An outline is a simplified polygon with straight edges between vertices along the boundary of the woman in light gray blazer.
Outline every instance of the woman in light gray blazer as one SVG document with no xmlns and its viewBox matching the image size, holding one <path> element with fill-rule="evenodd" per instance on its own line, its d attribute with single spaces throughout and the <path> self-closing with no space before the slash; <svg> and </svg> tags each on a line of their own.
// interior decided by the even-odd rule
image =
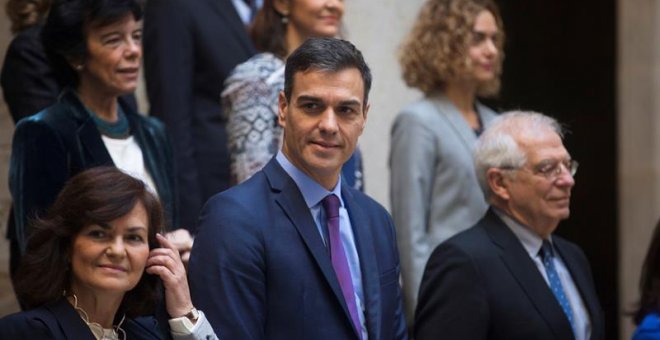
<svg viewBox="0 0 660 340">
<path fill-rule="evenodd" d="M 392 214 L 397 228 L 407 315 L 411 321 L 424 267 L 433 249 L 441 242 L 476 223 L 486 211 L 487 205 L 477 182 L 472 159 L 472 150 L 479 134 L 495 116 L 495 112 L 478 102 L 477 96 L 493 96 L 499 91 L 499 77 L 502 65 L 504 32 L 498 9 L 491 0 L 427 0 L 412 30 L 402 45 L 400 59 L 404 78 L 408 85 L 424 92 L 425 97 L 403 109 L 397 117 L 392 128 L 390 157 Z"/>
</svg>

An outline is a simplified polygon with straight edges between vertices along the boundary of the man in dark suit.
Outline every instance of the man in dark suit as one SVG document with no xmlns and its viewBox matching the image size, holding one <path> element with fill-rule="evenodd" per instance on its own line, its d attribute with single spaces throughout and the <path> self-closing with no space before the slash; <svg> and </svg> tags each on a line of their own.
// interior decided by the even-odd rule
<svg viewBox="0 0 660 340">
<path fill-rule="evenodd" d="M 578 246 L 552 234 L 561 220 L 568 218 L 570 195 L 577 166 L 563 146 L 561 128 L 555 120 L 541 114 L 529 112 L 511 112 L 498 117 L 479 139 L 475 148 L 475 168 L 482 190 L 491 206 L 484 217 L 472 228 L 458 234 L 436 248 L 427 263 L 420 290 L 414 330 L 416 339 L 490 339 L 523 340 L 604 339 L 603 315 L 596 295 L 588 261 Z"/>
<path fill-rule="evenodd" d="M 245 182 L 214 197 L 206 203 L 201 215 L 199 231 L 192 253 L 189 267 L 193 301 L 203 309 L 220 337 L 230 339 L 406 339 L 406 330 L 399 282 L 399 262 L 393 225 L 390 217 L 383 207 L 362 193 L 349 187 L 340 176 L 342 164 L 351 156 L 366 123 L 371 74 L 360 52 L 351 43 L 341 40 L 324 38 L 308 40 L 287 59 L 284 90 L 279 97 L 279 122 L 284 128 L 283 148 L 263 169 Z"/>
<path fill-rule="evenodd" d="M 144 25 L 144 49 L 145 75 L 150 105 L 150 114 L 163 120 L 171 137 L 176 165 L 179 193 L 178 202 L 180 207 L 182 227 L 192 230 L 204 201 L 214 194 L 229 187 L 229 158 L 226 142 L 225 121 L 221 112 L 220 97 L 224 80 L 236 65 L 248 59 L 255 51 L 231 0 L 150 0 L 146 3 Z"/>
</svg>

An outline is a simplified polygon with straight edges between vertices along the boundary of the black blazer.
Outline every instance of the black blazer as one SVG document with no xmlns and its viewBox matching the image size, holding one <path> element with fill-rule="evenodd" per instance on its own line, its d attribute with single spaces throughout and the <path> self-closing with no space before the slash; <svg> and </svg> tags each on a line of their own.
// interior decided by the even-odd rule
<svg viewBox="0 0 660 340">
<path fill-rule="evenodd" d="M 228 188 L 230 176 L 229 157 L 227 147 L 226 122 L 221 112 L 220 97 L 224 80 L 236 65 L 246 60 L 254 54 L 254 49 L 248 37 L 246 30 L 230 0 L 150 0 L 146 2 L 144 21 L 144 41 L 145 75 L 150 105 L 150 115 L 161 118 L 167 127 L 172 140 L 177 169 L 179 187 L 185 188 L 180 197 L 182 226 L 188 228 L 195 226 L 199 212 L 204 202 L 214 194 Z"/>
<path fill-rule="evenodd" d="M 10 315 L 0 319 L 0 339 L 12 339 L 49 340 L 53 339 L 90 340 L 95 340 L 94 335 L 75 310 L 65 299 L 61 298 L 57 302 L 31 310 Z M 127 318 L 120 327 L 126 332 L 126 339 L 163 339 L 155 319 L 151 317 L 142 317 L 134 319 Z"/>
<path fill-rule="evenodd" d="M 8 227 L 8 238 L 17 241 L 23 251 L 29 234 L 28 221 L 36 214 L 43 213 L 53 202 L 67 180 L 83 170 L 101 165 L 114 166 L 113 161 L 104 144 L 95 123 L 78 98 L 71 90 L 65 90 L 57 103 L 37 114 L 21 120 L 17 125 L 13 138 L 9 174 L 9 186 L 13 202 L 14 224 Z M 172 226 L 178 227 L 177 220 L 173 166 L 170 147 L 163 124 L 153 117 L 145 117 L 138 114 L 120 100 L 121 105 L 128 119 L 131 132 L 142 151 L 145 164 L 153 180 L 161 202 Z"/>
<path fill-rule="evenodd" d="M 60 87 L 55 79 L 42 45 L 40 37 L 42 25 L 35 25 L 17 34 L 11 42 L 7 50 L 0 78 L 4 96 L 14 123 L 18 122 L 22 118 L 33 114 L 51 105 L 55 102 L 60 91 Z"/>
<path fill-rule="evenodd" d="M 62 88 L 57 82 L 46 55 L 41 39 L 42 24 L 38 24 L 19 32 L 10 43 L 6 53 L 0 77 L 0 83 L 2 87 L 4 97 L 13 120 L 16 124 L 20 119 L 36 113 L 56 102 Z M 137 110 L 137 103 L 133 94 L 129 94 L 121 97 L 133 110 Z"/>
<path fill-rule="evenodd" d="M 571 326 L 562 309 L 534 263 L 516 236 L 491 209 L 474 227 L 458 234 L 436 248 L 427 264 L 420 289 L 415 320 L 415 339 L 420 340 L 435 339 L 548 340 L 565 340 L 574 338 Z M 575 244 L 553 235 L 553 243 L 575 282 L 590 316 L 592 330 L 591 339 L 605 339 L 603 314 L 596 294 L 589 264 L 583 253 Z"/>
<path fill-rule="evenodd" d="M 243 183 L 215 196 L 206 204 L 200 217 L 200 227 L 191 255 L 189 267 L 190 285 L 194 305 L 203 310 L 217 333 L 226 339 L 282 339 L 347 340 L 359 338 L 354 328 L 328 253 L 303 197 L 295 183 L 273 158 L 262 170 Z M 407 339 L 407 332 L 402 307 L 402 296 L 398 280 L 400 271 L 394 229 L 391 218 L 384 208 L 367 196 L 343 183 L 342 194 L 351 221 L 361 268 L 366 323 L 370 339 L 386 340 Z"/>
</svg>

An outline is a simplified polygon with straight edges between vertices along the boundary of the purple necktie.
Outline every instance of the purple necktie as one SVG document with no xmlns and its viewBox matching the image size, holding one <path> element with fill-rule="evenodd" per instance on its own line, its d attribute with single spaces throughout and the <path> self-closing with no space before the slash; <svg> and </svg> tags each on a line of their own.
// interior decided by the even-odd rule
<svg viewBox="0 0 660 340">
<path fill-rule="evenodd" d="M 352 320 L 361 340 L 362 336 L 361 326 L 356 305 L 353 285 L 349 267 L 340 234 L 339 217 L 339 209 L 340 203 L 339 199 L 336 195 L 332 194 L 327 196 L 321 201 L 327 218 L 327 226 L 329 230 L 329 241 L 332 265 L 337 277 Z"/>
</svg>

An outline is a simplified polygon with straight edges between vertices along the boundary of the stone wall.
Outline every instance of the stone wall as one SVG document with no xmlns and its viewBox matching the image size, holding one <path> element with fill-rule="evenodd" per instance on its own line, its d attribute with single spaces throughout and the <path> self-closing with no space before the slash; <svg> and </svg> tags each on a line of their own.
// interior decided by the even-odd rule
<svg viewBox="0 0 660 340">
<path fill-rule="evenodd" d="M 5 238 L 8 215 L 10 208 L 10 197 L 7 182 L 9 157 L 11 149 L 11 138 L 13 134 L 13 123 L 8 112 L 7 107 L 3 97 L 0 101 L 0 316 L 19 310 L 18 309 L 8 277 L 8 266 L 9 258 L 8 243 Z M 3 61 L 6 49 L 11 37 L 9 30 L 9 23 L 4 14 L 4 8 L 7 0 L 0 0 L 1 10 L 0 15 L 3 19 L 0 22 L 0 61 Z"/>
</svg>

